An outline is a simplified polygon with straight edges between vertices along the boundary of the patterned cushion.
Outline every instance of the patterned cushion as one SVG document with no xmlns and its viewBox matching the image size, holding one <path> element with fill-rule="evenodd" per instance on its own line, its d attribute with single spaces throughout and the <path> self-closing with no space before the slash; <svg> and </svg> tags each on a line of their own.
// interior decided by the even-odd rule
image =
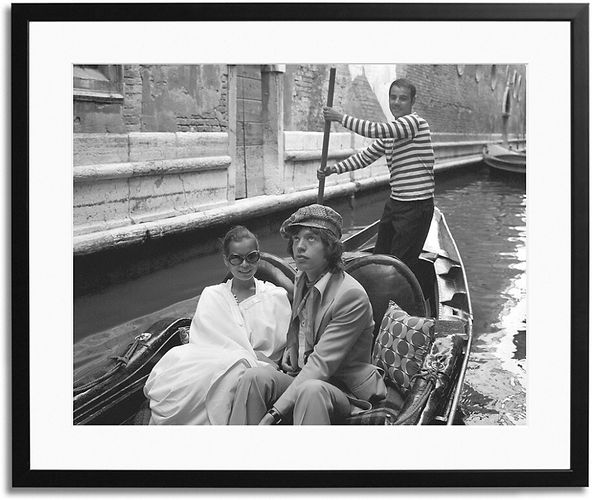
<svg viewBox="0 0 592 500">
<path fill-rule="evenodd" d="M 399 307 L 395 302 L 391 300 L 383 318 L 375 343 L 373 353 L 373 363 L 384 370 L 387 378 L 404 394 L 409 390 L 411 377 L 419 371 L 434 337 L 434 319 L 411 316 Z"/>
</svg>

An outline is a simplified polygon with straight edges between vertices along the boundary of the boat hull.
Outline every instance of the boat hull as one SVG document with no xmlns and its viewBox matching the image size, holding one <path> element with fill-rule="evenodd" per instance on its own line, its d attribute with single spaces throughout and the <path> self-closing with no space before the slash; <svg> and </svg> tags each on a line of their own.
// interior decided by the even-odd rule
<svg viewBox="0 0 592 500">
<path fill-rule="evenodd" d="M 457 424 L 462 422 L 458 409 L 466 369 L 472 343 L 472 309 L 465 269 L 460 254 L 444 217 L 439 209 L 435 208 L 431 226 L 422 251 L 415 278 L 420 288 L 419 294 L 423 294 L 423 304 L 408 304 L 410 297 L 418 292 L 405 292 L 402 300 L 394 287 L 389 296 L 410 314 L 435 318 L 435 330 L 434 355 L 440 359 L 446 358 L 447 384 L 428 378 L 418 378 L 411 390 L 402 402 L 390 396 L 383 411 L 375 411 L 368 423 L 362 418 L 356 419 L 356 423 L 407 425 Z M 372 304 L 377 330 L 386 309 L 383 293 L 376 289 L 389 283 L 389 276 L 392 272 L 386 269 L 355 277 L 364 284 L 368 281 L 372 286 L 365 285 Z M 360 262 L 371 254 L 379 225 L 375 223 L 344 241 L 344 248 L 350 250 L 357 247 L 361 250 L 346 253 L 345 258 Z M 397 260 L 399 268 L 407 268 L 397 258 L 376 254 L 373 258 Z M 352 269 L 352 265 L 348 264 L 345 270 Z"/>
<path fill-rule="evenodd" d="M 411 315 L 430 316 L 436 319 L 434 347 L 451 345 L 446 385 L 434 379 L 418 379 L 404 399 L 392 386 L 384 405 L 346 423 L 363 424 L 426 425 L 459 423 L 457 409 L 470 350 L 472 335 L 472 316 L 469 292 L 464 267 L 454 240 L 441 212 L 436 208 L 415 276 L 398 258 L 386 255 L 374 255 L 372 251 L 377 232 L 378 225 L 374 224 L 344 241 L 344 253 L 345 269 L 364 286 L 372 304 L 375 323 L 375 338 L 380 327 L 382 318 L 390 300 L 394 301 Z M 105 379 L 84 390 L 79 390 L 74 399 L 74 424 L 148 424 L 150 412 L 142 390 L 151 369 L 167 350 L 184 342 L 190 318 L 181 318 L 174 320 L 162 320 L 149 329 L 150 339 L 133 352 L 126 364 Z M 296 270 L 292 262 L 262 252 L 257 278 L 285 287 L 291 298 Z"/>
<path fill-rule="evenodd" d="M 483 153 L 483 162 L 493 169 L 500 171 L 526 175 L 526 154 L 521 152 L 514 151 L 499 145 L 489 145 L 484 148 Z"/>
</svg>

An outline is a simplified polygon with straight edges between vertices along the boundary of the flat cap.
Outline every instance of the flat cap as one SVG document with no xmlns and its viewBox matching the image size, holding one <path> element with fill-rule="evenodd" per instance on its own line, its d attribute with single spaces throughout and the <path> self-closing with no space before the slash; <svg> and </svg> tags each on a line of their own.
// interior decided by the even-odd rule
<svg viewBox="0 0 592 500">
<path fill-rule="evenodd" d="M 290 229 L 297 226 L 302 227 L 308 227 L 324 229 L 330 231 L 336 238 L 340 239 L 342 235 L 342 218 L 340 214 L 329 207 L 318 204 L 313 204 L 301 208 L 284 221 L 280 229 L 280 233 L 284 239 L 289 239 L 291 233 Z"/>
</svg>

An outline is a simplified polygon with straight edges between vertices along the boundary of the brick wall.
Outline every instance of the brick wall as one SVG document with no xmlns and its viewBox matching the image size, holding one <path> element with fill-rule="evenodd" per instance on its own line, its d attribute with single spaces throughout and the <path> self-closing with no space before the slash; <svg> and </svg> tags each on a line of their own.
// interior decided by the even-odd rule
<svg viewBox="0 0 592 500">
<path fill-rule="evenodd" d="M 301 65 L 287 65 L 285 77 L 284 125 L 286 131 L 321 131 L 325 128 L 321 109 L 327 102 L 330 65 L 299 64 Z M 336 65 L 336 76 L 333 105 L 337 108 L 342 109 L 346 112 L 366 119 L 379 120 L 385 120 L 383 112 L 365 76 L 352 77 L 347 64 Z"/>
<path fill-rule="evenodd" d="M 396 64 L 397 77 L 406 77 L 417 86 L 417 97 L 414 109 L 430 123 L 433 132 L 445 134 L 501 134 L 503 125 L 502 118 L 504 95 L 507 81 L 511 83 L 516 70 L 516 79 L 510 87 L 511 110 L 508 119 L 508 134 L 525 134 L 525 96 L 526 78 L 524 65 L 496 65 L 492 72 L 493 65 L 414 65 Z M 323 131 L 322 108 L 326 103 L 329 69 L 329 65 L 288 65 L 285 78 L 285 131 Z M 337 72 L 334 101 L 335 107 L 349 114 L 363 118 L 378 121 L 393 118 L 380 105 L 365 73 L 352 75 L 349 65 L 336 65 Z M 335 131 L 343 129 L 334 125 Z M 517 85 L 519 75 L 522 83 Z"/>
<path fill-rule="evenodd" d="M 108 104 L 104 102 L 75 102 L 74 111 L 74 132 L 81 133 L 172 132 L 224 132 L 228 129 L 227 114 L 227 65 L 123 65 L 123 102 Z"/>
<path fill-rule="evenodd" d="M 503 101 L 507 82 L 511 81 L 514 71 L 523 78 L 514 98 L 514 87 L 510 87 L 511 100 L 510 113 L 508 120 L 508 134 L 525 133 L 525 67 L 521 65 L 496 65 L 492 71 L 492 65 L 397 65 L 397 76 L 407 78 L 416 85 L 417 93 L 414 110 L 428 121 L 433 133 L 456 133 L 489 134 L 502 132 Z"/>
<path fill-rule="evenodd" d="M 143 132 L 216 132 L 225 131 L 227 127 L 226 110 L 226 81 L 225 66 L 217 65 L 184 65 L 172 66 L 156 65 L 154 66 L 141 66 L 139 70 L 142 84 L 141 128 Z"/>
<path fill-rule="evenodd" d="M 227 65 L 124 65 L 123 70 L 123 103 L 100 103 L 75 101 L 74 110 L 74 131 L 85 133 L 168 132 L 218 132 L 227 130 Z M 408 77 L 417 86 L 418 92 L 415 110 L 429 121 L 434 132 L 451 133 L 500 133 L 502 126 L 502 109 L 506 83 L 513 80 L 514 70 L 518 74 L 510 89 L 511 112 L 508 121 L 508 133 L 523 133 L 525 125 L 525 67 L 521 65 L 465 65 L 460 72 L 458 65 L 411 65 L 397 64 L 397 77 Z M 324 127 L 321 110 L 327 99 L 329 65 L 287 65 L 285 77 L 284 124 L 287 131 L 322 131 Z M 350 65 L 337 65 L 334 105 L 347 113 L 373 120 L 385 120 L 385 114 L 364 74 L 351 75 Z M 246 85 L 247 99 L 251 100 L 243 110 L 252 115 L 260 113 L 254 101 L 260 89 L 256 82 L 260 75 L 260 66 L 241 66 L 253 70 L 239 76 L 239 84 Z M 256 141 L 262 124 L 253 118 L 244 132 L 251 141 Z M 519 75 L 522 83 L 517 85 Z"/>
<path fill-rule="evenodd" d="M 141 115 L 142 113 L 142 97 L 143 93 L 142 88 L 141 65 L 124 65 L 124 87 L 125 99 L 123 105 L 123 118 L 128 132 L 138 132 L 142 131 Z"/>
<path fill-rule="evenodd" d="M 328 75 L 328 67 L 321 65 L 287 65 L 284 83 L 284 122 L 285 130 L 295 131 L 300 130 L 322 130 L 323 124 L 321 113 L 321 107 L 323 103 L 323 84 Z"/>
<path fill-rule="evenodd" d="M 358 75 L 353 80 L 350 85 L 348 85 L 344 99 L 343 109 L 345 113 L 365 119 L 375 121 L 385 121 L 386 117 L 375 94 L 368 81 L 365 75 Z"/>
</svg>

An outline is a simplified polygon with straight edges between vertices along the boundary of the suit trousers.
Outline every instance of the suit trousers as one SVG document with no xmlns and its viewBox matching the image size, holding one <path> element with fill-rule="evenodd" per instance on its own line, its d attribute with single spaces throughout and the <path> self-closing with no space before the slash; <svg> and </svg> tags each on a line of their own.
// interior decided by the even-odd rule
<svg viewBox="0 0 592 500">
<path fill-rule="evenodd" d="M 429 231 L 434 209 L 434 198 L 416 201 L 400 201 L 389 198 L 385 204 L 383 214 L 379 224 L 377 240 L 374 253 L 379 254 L 389 254 L 397 257 L 413 270 L 415 267 Z"/>
<path fill-rule="evenodd" d="M 229 425 L 257 425 L 274 402 L 278 399 L 293 381 L 294 377 L 270 367 L 249 368 L 242 377 L 238 384 L 229 421 Z M 299 386 L 296 396 L 292 418 L 294 425 L 328 425 L 341 422 L 350 415 L 351 409 L 350 403 L 344 392 L 328 382 L 312 379 L 304 382 Z M 291 416 L 283 415 L 288 421 Z"/>
</svg>

